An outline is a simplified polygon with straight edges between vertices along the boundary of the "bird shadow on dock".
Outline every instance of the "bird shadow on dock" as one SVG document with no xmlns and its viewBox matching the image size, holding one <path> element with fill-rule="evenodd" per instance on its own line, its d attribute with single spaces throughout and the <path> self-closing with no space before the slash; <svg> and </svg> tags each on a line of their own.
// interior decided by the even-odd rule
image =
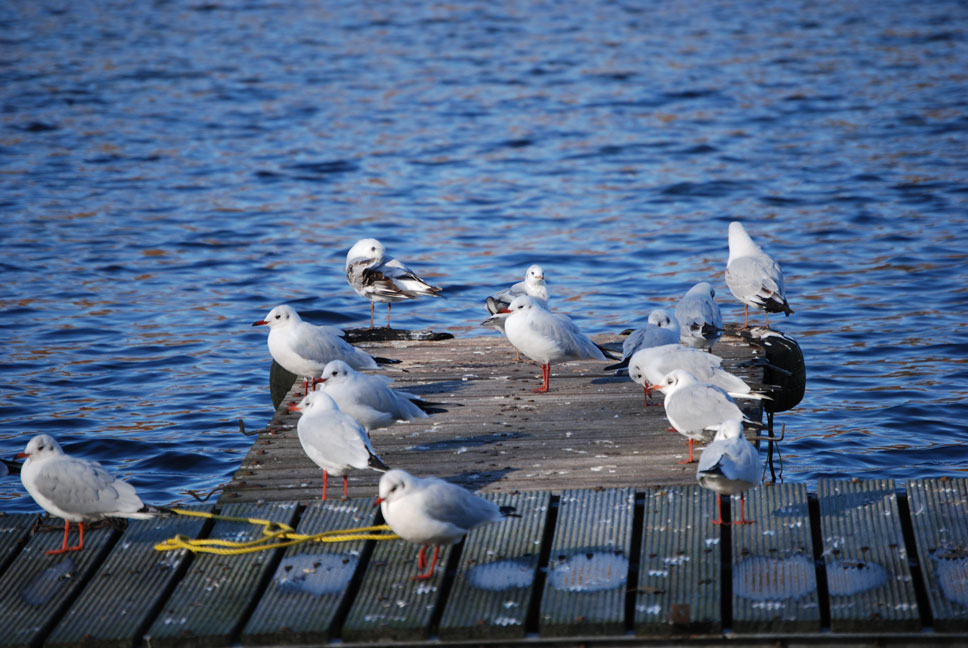
<svg viewBox="0 0 968 648">
<path fill-rule="evenodd" d="M 479 435 L 468 437 L 461 437 L 413 446 L 410 449 L 423 452 L 457 450 L 470 447 L 487 445 L 493 443 L 532 436 L 522 432 L 512 431 L 502 432 Z"/>
<path fill-rule="evenodd" d="M 517 470 L 506 466 L 506 468 L 480 471 L 466 471 L 442 477 L 446 481 L 459 485 L 474 491 L 480 490 L 489 485 L 500 481 L 508 474 Z"/>
</svg>

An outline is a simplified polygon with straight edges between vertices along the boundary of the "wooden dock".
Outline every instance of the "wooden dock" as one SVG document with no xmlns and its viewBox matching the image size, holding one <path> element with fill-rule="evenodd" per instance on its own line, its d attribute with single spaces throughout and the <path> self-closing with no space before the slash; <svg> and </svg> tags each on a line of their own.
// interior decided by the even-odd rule
<svg viewBox="0 0 968 648">
<path fill-rule="evenodd" d="M 176 516 L 89 529 L 83 552 L 49 557 L 44 552 L 61 544 L 62 524 L 36 531 L 39 515 L 0 516 L 0 646 L 259 646 L 343 644 L 448 645 L 845 645 L 966 645 L 968 615 L 968 479 L 918 480 L 899 487 L 893 481 L 823 480 L 810 490 L 805 484 L 765 484 L 747 494 L 747 513 L 756 523 L 743 526 L 714 526 L 715 496 L 695 485 L 695 466 L 679 465 L 687 446 L 681 436 L 667 431 L 662 407 L 644 408 L 642 390 L 627 379 L 608 375 L 597 362 L 554 366 L 550 394 L 533 395 L 539 372 L 533 364 L 514 363 L 512 350 L 500 337 L 379 345 L 374 352 L 403 361 L 391 370 L 398 387 L 421 393 L 445 410 L 431 418 L 374 432 L 373 443 L 388 464 L 419 474 L 447 477 L 517 510 L 522 516 L 476 529 L 463 542 L 441 552 L 441 563 L 431 581 L 414 581 L 416 547 L 402 540 L 307 544 L 238 556 L 155 551 L 155 544 L 176 535 L 244 541 L 260 536 L 261 527 L 239 521 Z M 319 501 L 322 473 L 303 455 L 284 402 L 216 503 L 197 506 L 230 517 L 251 517 L 287 523 L 306 533 L 366 526 L 381 521 L 373 504 L 378 473 L 360 472 L 351 477 L 351 498 Z M 755 354 L 739 338 L 727 337 L 716 347 L 732 370 Z M 727 520 L 738 502 L 723 507 Z"/>
</svg>

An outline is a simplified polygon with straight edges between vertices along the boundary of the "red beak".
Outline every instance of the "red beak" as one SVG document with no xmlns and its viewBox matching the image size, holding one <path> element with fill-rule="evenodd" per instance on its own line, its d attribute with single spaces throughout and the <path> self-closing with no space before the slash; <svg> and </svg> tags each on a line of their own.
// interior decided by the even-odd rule
<svg viewBox="0 0 968 648">
<path fill-rule="evenodd" d="M 268 325 L 268 322 L 264 320 L 260 320 L 260 321 L 255 322 L 251 325 L 254 326 Z"/>
<path fill-rule="evenodd" d="M 511 313 L 511 311 L 507 308 L 503 308 L 496 311 L 499 313 Z"/>
<path fill-rule="evenodd" d="M 288 408 L 288 411 L 293 412 L 300 411 L 300 408 L 298 403 L 291 403 Z"/>
<path fill-rule="evenodd" d="M 653 390 L 657 390 L 661 391 L 663 385 L 653 384 L 651 384 L 646 386 L 648 389 Z"/>
<path fill-rule="evenodd" d="M 386 499 L 379 497 L 377 497 L 372 507 L 376 507 L 380 505 Z"/>
<path fill-rule="evenodd" d="M 21 452 L 16 455 L 15 456 L 16 459 L 20 459 L 29 458 L 29 454 L 25 452 Z"/>
</svg>

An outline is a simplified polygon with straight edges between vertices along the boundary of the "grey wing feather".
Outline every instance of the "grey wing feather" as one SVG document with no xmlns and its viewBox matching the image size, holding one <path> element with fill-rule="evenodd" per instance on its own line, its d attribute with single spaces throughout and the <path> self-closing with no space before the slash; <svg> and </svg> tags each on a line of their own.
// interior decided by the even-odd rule
<svg viewBox="0 0 968 648">
<path fill-rule="evenodd" d="M 59 461 L 47 463 L 38 474 L 35 483 L 39 492 L 59 506 L 63 510 L 85 515 L 107 514 L 121 512 L 135 512 L 142 508 L 143 504 L 137 495 L 133 486 L 116 478 L 101 467 L 98 463 L 68 457 Z"/>
<path fill-rule="evenodd" d="M 473 494 L 459 486 L 440 480 L 435 480 L 433 484 L 427 487 L 423 494 L 427 514 L 434 519 L 450 523 L 462 529 L 469 530 L 483 523 L 502 519 L 502 515 L 498 506 L 492 502 Z"/>
</svg>

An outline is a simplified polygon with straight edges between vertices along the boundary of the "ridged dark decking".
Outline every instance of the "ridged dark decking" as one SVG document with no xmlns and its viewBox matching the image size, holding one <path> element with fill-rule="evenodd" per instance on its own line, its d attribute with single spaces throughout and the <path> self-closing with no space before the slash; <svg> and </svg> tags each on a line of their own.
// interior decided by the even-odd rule
<svg viewBox="0 0 968 648">
<path fill-rule="evenodd" d="M 715 497 L 697 486 L 486 494 L 502 504 L 516 505 L 523 516 L 472 531 L 463 543 L 443 552 L 437 574 L 430 581 L 414 581 L 416 547 L 400 540 L 311 545 L 232 557 L 154 552 L 149 546 L 176 533 L 245 540 L 259 529 L 248 524 L 177 517 L 131 522 L 123 533 L 106 527 L 89 531 L 84 552 L 58 557 L 42 553 L 60 543 L 60 529 L 30 534 L 35 515 L 0 517 L 0 645 L 144 645 L 148 646 L 305 645 L 340 639 L 346 643 L 526 643 L 558 641 L 606 644 L 691 641 L 773 645 L 780 640 L 830 645 L 854 643 L 963 645 L 967 619 L 965 521 L 968 516 L 968 479 L 912 481 L 899 497 L 892 481 L 820 481 L 816 497 L 800 484 L 759 487 L 748 494 L 748 514 L 754 525 L 714 527 Z M 371 498 L 300 504 L 282 502 L 225 505 L 225 514 L 296 522 L 302 532 L 370 525 L 375 514 Z M 725 511 L 736 514 L 738 498 Z"/>
</svg>

